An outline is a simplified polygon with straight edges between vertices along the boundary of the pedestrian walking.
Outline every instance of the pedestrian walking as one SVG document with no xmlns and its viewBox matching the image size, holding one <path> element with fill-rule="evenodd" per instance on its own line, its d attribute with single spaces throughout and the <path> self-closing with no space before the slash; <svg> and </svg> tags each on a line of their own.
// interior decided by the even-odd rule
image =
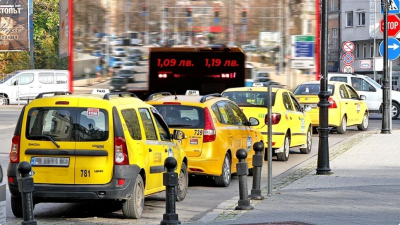
<svg viewBox="0 0 400 225">
<path fill-rule="evenodd" d="M 263 67 L 265 63 L 266 58 L 264 54 L 262 54 L 261 57 L 261 67 Z"/>
</svg>

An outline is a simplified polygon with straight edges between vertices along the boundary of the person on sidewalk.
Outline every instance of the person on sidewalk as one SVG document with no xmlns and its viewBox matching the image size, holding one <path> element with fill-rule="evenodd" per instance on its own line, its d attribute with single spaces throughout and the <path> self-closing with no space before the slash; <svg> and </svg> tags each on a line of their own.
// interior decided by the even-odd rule
<svg viewBox="0 0 400 225">
<path fill-rule="evenodd" d="M 265 63 L 266 56 L 263 54 L 261 56 L 261 67 L 263 67 Z"/>
<path fill-rule="evenodd" d="M 279 62 L 277 62 L 275 63 L 276 75 L 279 75 Z"/>
</svg>

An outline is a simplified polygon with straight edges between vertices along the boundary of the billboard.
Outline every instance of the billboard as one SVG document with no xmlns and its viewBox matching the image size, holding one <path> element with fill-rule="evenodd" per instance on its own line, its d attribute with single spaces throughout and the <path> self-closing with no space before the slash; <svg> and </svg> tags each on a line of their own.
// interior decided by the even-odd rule
<svg viewBox="0 0 400 225">
<path fill-rule="evenodd" d="M 280 33 L 278 32 L 260 32 L 259 35 L 259 46 L 268 47 L 269 47 L 273 48 L 280 45 Z"/>
<path fill-rule="evenodd" d="M 69 21 L 69 16 L 68 12 L 69 8 L 69 0 L 60 0 L 59 3 L 60 24 L 59 31 L 59 56 L 60 58 L 68 56 L 68 49 Z"/>
<path fill-rule="evenodd" d="M 9 51 L 20 51 L 29 50 L 28 21 L 28 0 L 0 0 L 0 51 L 6 52 Z"/>
</svg>

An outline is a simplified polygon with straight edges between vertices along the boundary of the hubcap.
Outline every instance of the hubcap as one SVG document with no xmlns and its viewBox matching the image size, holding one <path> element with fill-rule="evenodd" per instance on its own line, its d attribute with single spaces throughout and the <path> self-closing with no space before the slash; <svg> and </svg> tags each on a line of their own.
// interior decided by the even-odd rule
<svg viewBox="0 0 400 225">
<path fill-rule="evenodd" d="M 364 122 L 364 128 L 367 128 L 368 126 L 369 121 L 368 120 L 368 116 L 366 115 L 364 115 L 364 119 L 363 124 Z"/>
<path fill-rule="evenodd" d="M 142 195 L 143 193 L 142 191 L 143 187 L 141 183 L 139 183 L 137 188 L 136 191 L 136 199 L 137 213 L 138 211 L 139 215 L 141 215 L 143 210 L 144 204 L 144 196 Z"/>
<path fill-rule="evenodd" d="M 311 139 L 312 139 L 311 135 L 311 131 L 309 131 L 307 135 L 307 148 L 311 149 L 312 142 Z"/>
<path fill-rule="evenodd" d="M 0 105 L 5 105 L 5 99 L 2 97 L 0 97 Z"/>
<path fill-rule="evenodd" d="M 224 166 L 224 179 L 226 183 L 229 183 L 230 179 L 230 168 L 229 161 L 228 157 L 225 157 Z"/>
<path fill-rule="evenodd" d="M 179 182 L 178 187 L 178 194 L 182 193 L 184 190 L 186 182 L 186 177 L 184 171 L 181 171 L 180 176 L 178 182 Z"/>
<path fill-rule="evenodd" d="M 347 127 L 347 122 L 345 118 L 343 118 L 342 125 L 343 132 L 344 131 L 346 131 Z"/>
<path fill-rule="evenodd" d="M 285 151 L 286 159 L 289 155 L 289 140 L 287 137 L 285 140 Z"/>
<path fill-rule="evenodd" d="M 396 106 L 392 105 L 392 109 L 391 112 L 393 118 L 396 114 L 397 116 L 398 111 Z"/>
</svg>

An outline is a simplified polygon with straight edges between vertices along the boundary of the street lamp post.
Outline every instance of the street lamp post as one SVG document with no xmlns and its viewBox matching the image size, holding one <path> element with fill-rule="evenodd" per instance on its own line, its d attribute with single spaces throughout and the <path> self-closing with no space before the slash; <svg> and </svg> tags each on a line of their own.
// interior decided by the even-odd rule
<svg viewBox="0 0 400 225">
<path fill-rule="evenodd" d="M 319 110 L 319 126 L 318 130 L 319 134 L 318 157 L 317 167 L 316 172 L 317 175 L 329 175 L 331 171 L 329 167 L 329 144 L 328 139 L 330 130 L 328 126 L 328 108 L 330 104 L 328 100 L 330 93 L 327 89 L 328 84 L 327 69 L 327 64 L 328 36 L 327 38 L 328 30 L 328 15 L 327 0 L 321 0 L 322 4 L 322 17 L 321 32 L 321 62 L 320 91 L 318 95 L 320 100 L 318 104 Z"/>
</svg>

